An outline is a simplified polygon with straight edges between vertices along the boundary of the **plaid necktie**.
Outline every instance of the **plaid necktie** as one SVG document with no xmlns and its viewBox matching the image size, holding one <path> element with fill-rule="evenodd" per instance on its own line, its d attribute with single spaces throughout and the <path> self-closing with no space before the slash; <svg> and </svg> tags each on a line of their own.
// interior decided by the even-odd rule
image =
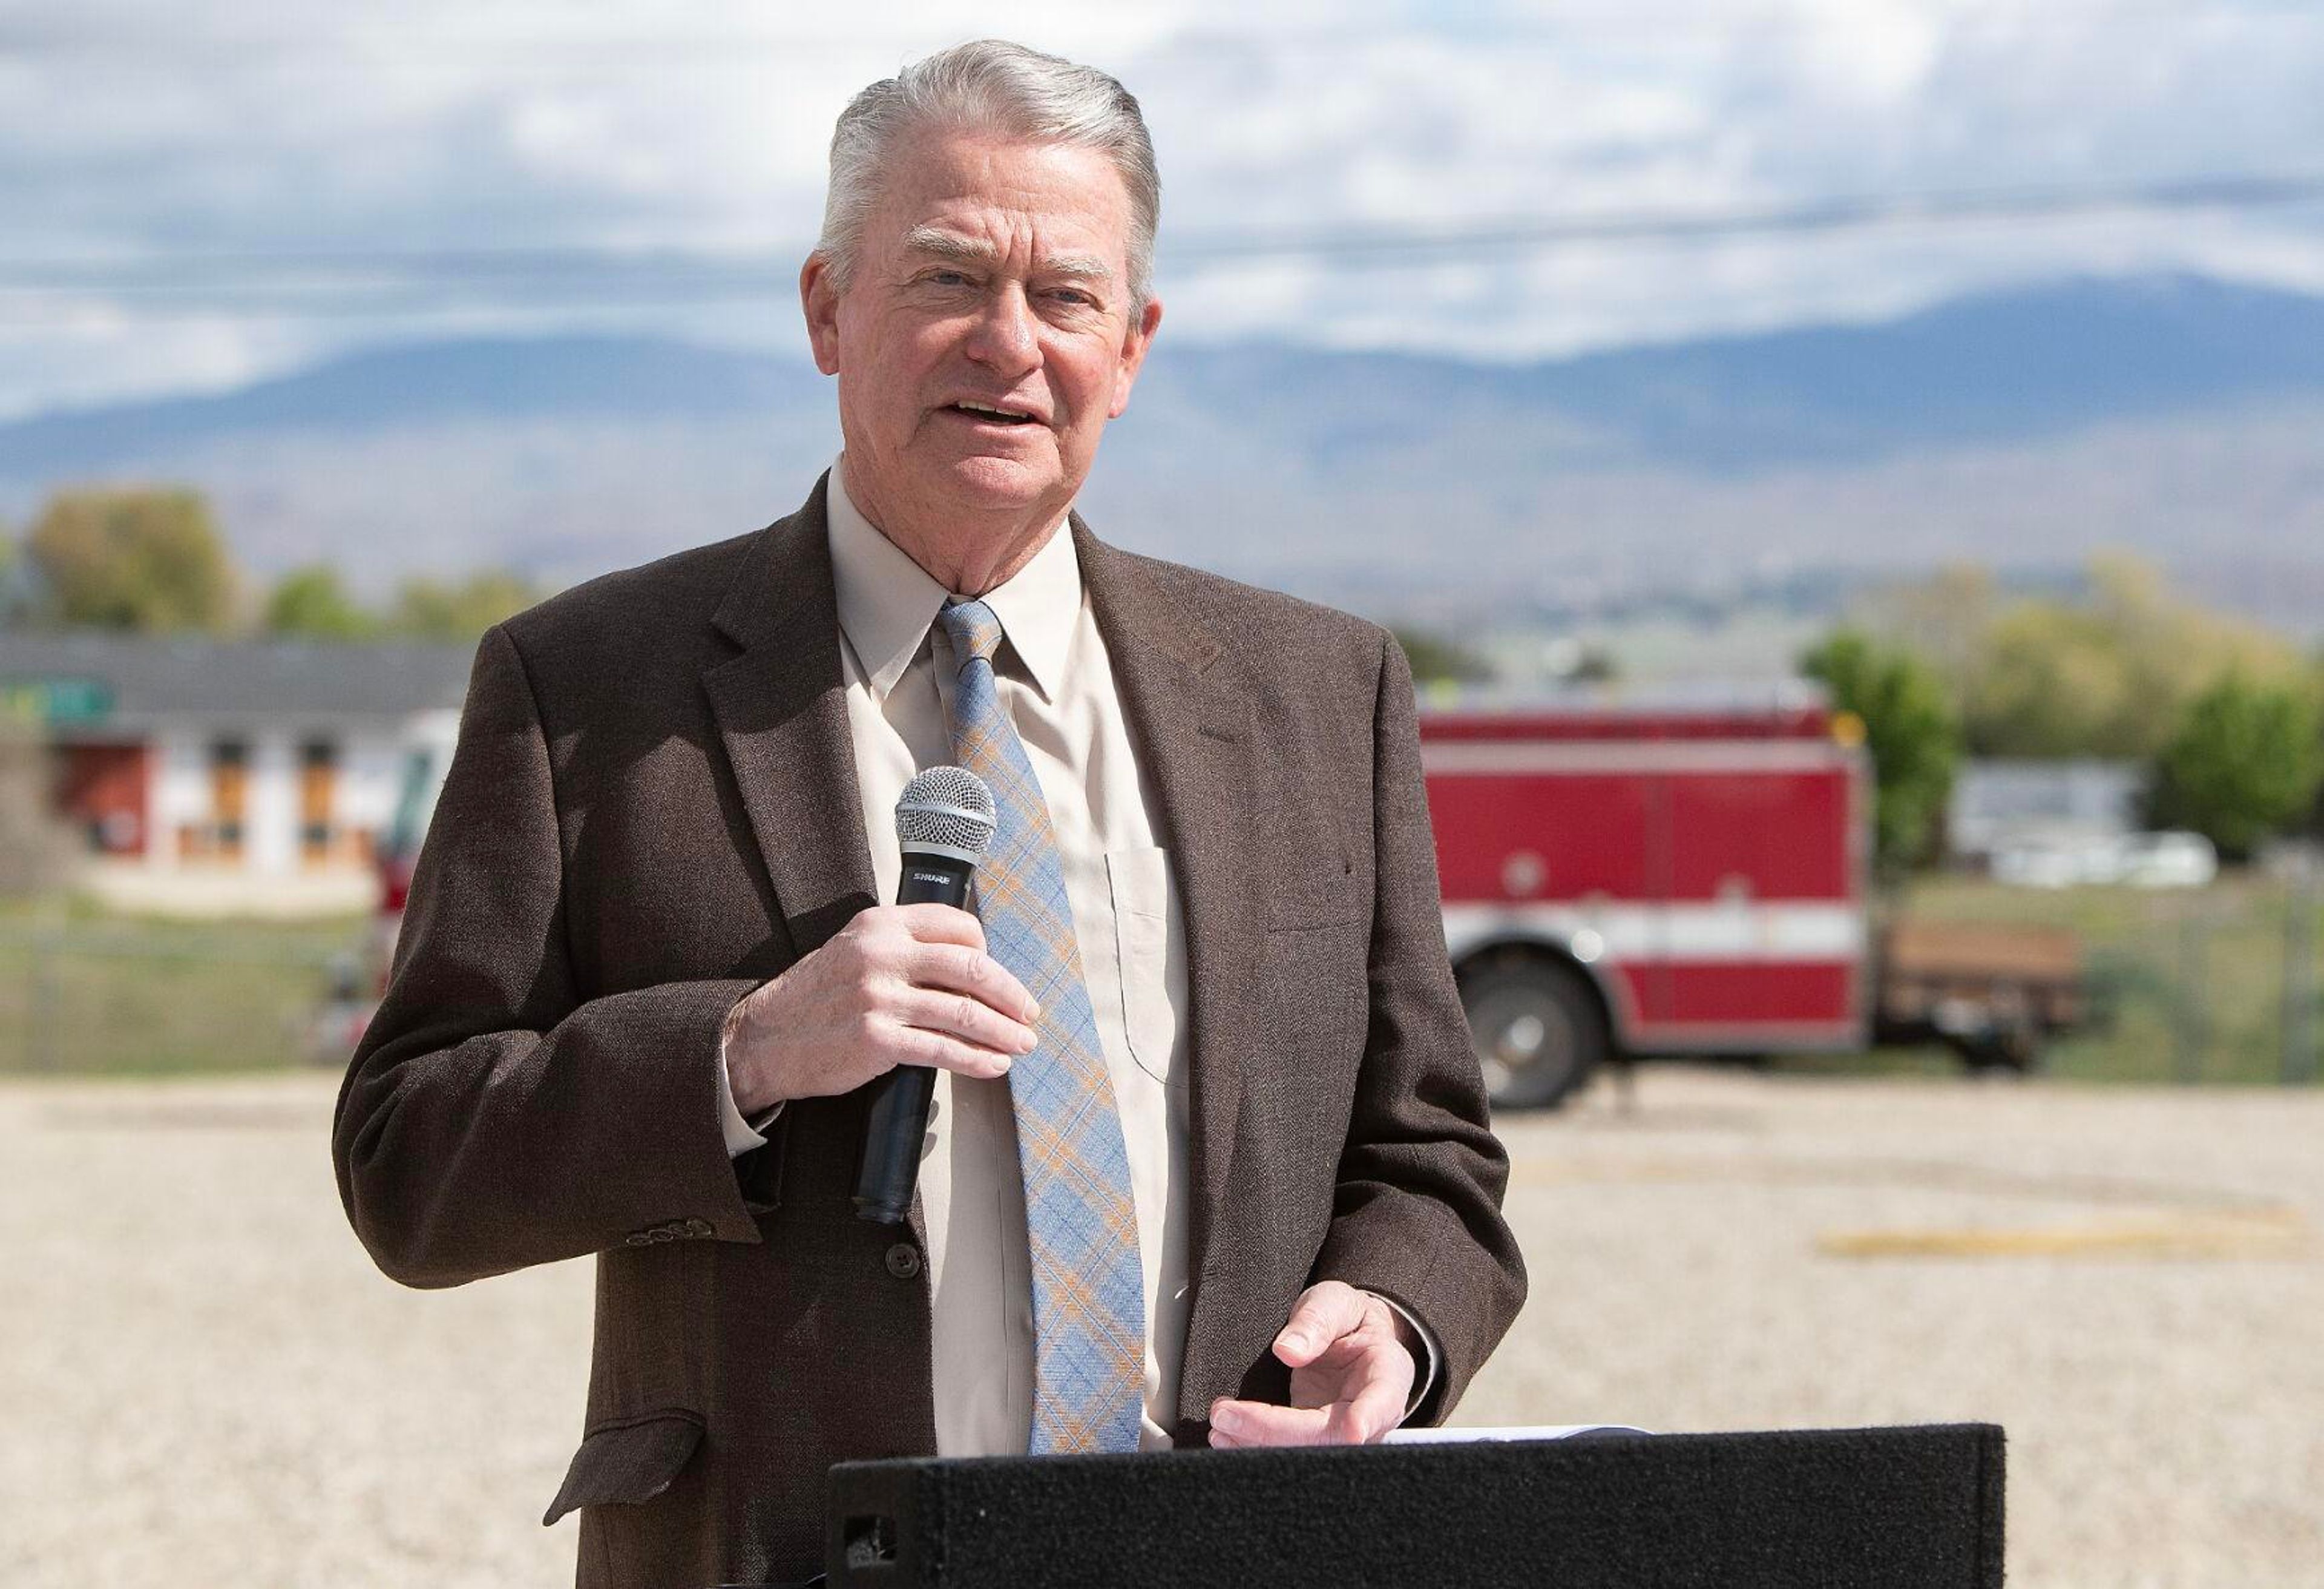
<svg viewBox="0 0 2324 1589">
<path fill-rule="evenodd" d="M 956 759 L 991 786 L 998 829 L 975 879 L 989 953 L 1020 980 L 1042 1007 L 1036 1049 L 1017 1060 L 1009 1075 L 1026 1202 L 1036 1338 L 1036 1383 L 1031 1452 L 1135 1451 L 1139 1443 L 1145 1358 L 1143 1279 L 1124 1138 L 1081 967 L 1077 942 L 1050 816 L 1019 738 L 998 698 L 992 660 L 1003 635 L 998 619 L 984 603 L 949 603 L 939 615 L 958 668 L 952 731 Z"/>
</svg>

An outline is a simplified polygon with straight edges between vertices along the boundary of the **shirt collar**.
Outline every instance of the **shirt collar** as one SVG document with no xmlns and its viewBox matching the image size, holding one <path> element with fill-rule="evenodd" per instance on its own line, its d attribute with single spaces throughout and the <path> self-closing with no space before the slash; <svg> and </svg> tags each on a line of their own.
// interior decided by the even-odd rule
<svg viewBox="0 0 2324 1589">
<path fill-rule="evenodd" d="M 950 594 L 865 518 L 846 493 L 843 459 L 832 467 L 826 512 L 838 620 L 877 698 L 883 701 L 913 660 Z M 1022 569 L 982 597 L 999 620 L 1007 641 L 1046 699 L 1054 702 L 1063 684 L 1084 592 L 1074 539 L 1062 523 Z"/>
</svg>

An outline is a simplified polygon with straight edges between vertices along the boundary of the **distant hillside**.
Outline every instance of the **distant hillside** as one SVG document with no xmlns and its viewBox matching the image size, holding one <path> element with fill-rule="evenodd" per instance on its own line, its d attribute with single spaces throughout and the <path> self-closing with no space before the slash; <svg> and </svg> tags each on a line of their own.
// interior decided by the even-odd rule
<svg viewBox="0 0 2324 1589">
<path fill-rule="evenodd" d="M 807 406 L 821 398 L 823 380 L 813 369 L 761 356 L 646 338 L 568 337 L 423 343 L 367 350 L 296 374 L 225 393 L 126 403 L 34 418 L 0 426 L 0 479 L 14 481 L 32 474 L 115 469 L 212 444 L 269 436 L 355 438 L 456 421 L 591 420 L 632 417 L 716 419 Z"/>
<path fill-rule="evenodd" d="M 2184 278 L 2061 283 L 1961 300 L 1886 324 L 1795 330 L 1519 365 L 1271 346 L 1159 344 L 1130 415 L 1111 433 L 1085 503 L 1102 529 L 1126 543 L 1377 608 L 1413 591 L 1470 592 L 1505 606 L 1658 582 L 1700 587 L 1787 567 L 1890 568 L 1963 555 L 2006 563 L 2067 562 L 2101 543 L 2141 545 L 2213 585 L 2242 577 L 2246 605 L 2309 607 L 2324 580 L 2324 300 Z M 190 480 L 211 490 L 245 558 L 264 570 L 327 554 L 374 585 L 404 572 L 507 560 L 567 579 L 755 525 L 788 510 L 838 443 L 827 382 L 788 361 L 648 339 L 568 338 L 397 346 L 227 393 L 43 416 L 0 427 L 0 511 L 20 518 L 60 481 L 137 476 Z"/>
</svg>

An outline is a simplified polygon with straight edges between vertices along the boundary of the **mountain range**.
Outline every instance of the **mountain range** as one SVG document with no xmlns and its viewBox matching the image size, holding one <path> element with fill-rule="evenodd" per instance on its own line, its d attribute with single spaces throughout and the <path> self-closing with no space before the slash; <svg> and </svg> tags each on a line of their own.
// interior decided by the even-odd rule
<svg viewBox="0 0 2324 1589">
<path fill-rule="evenodd" d="M 1967 558 L 2010 570 L 2057 570 L 2107 545 L 2143 550 L 2214 597 L 2307 633 L 2324 629 L 2324 299 L 2195 277 L 2070 280 L 1964 299 L 1880 324 L 1817 327 L 1508 365 L 1283 346 L 1157 342 L 1129 414 L 1110 431 L 1083 504 L 1102 532 L 1128 545 L 1391 615 L 1416 605 L 1489 620 L 1663 591 L 1700 596 L 1756 585 L 1871 578 Z M 506 562 L 559 583 L 751 528 L 788 511 L 839 444 L 828 383 L 803 363 L 648 337 L 559 337 L 383 346 L 231 392 L 47 414 L 0 425 L 0 513 L 21 522 L 56 485 L 93 480 L 170 479 L 206 488 L 244 561 L 263 572 L 327 557 L 366 588 L 410 574 Z"/>
</svg>

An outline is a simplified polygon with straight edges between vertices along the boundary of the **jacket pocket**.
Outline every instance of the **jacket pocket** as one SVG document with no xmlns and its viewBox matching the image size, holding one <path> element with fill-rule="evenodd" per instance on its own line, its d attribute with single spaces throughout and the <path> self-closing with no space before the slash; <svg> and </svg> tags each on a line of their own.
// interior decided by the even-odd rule
<svg viewBox="0 0 2324 1589">
<path fill-rule="evenodd" d="M 665 1492 L 693 1456 L 704 1436 L 704 1419 L 689 1409 L 671 1409 L 608 1423 L 589 1430 L 575 1454 L 562 1485 L 541 1520 L 546 1527 L 577 1508 L 611 1503 L 642 1504 Z"/>
</svg>

